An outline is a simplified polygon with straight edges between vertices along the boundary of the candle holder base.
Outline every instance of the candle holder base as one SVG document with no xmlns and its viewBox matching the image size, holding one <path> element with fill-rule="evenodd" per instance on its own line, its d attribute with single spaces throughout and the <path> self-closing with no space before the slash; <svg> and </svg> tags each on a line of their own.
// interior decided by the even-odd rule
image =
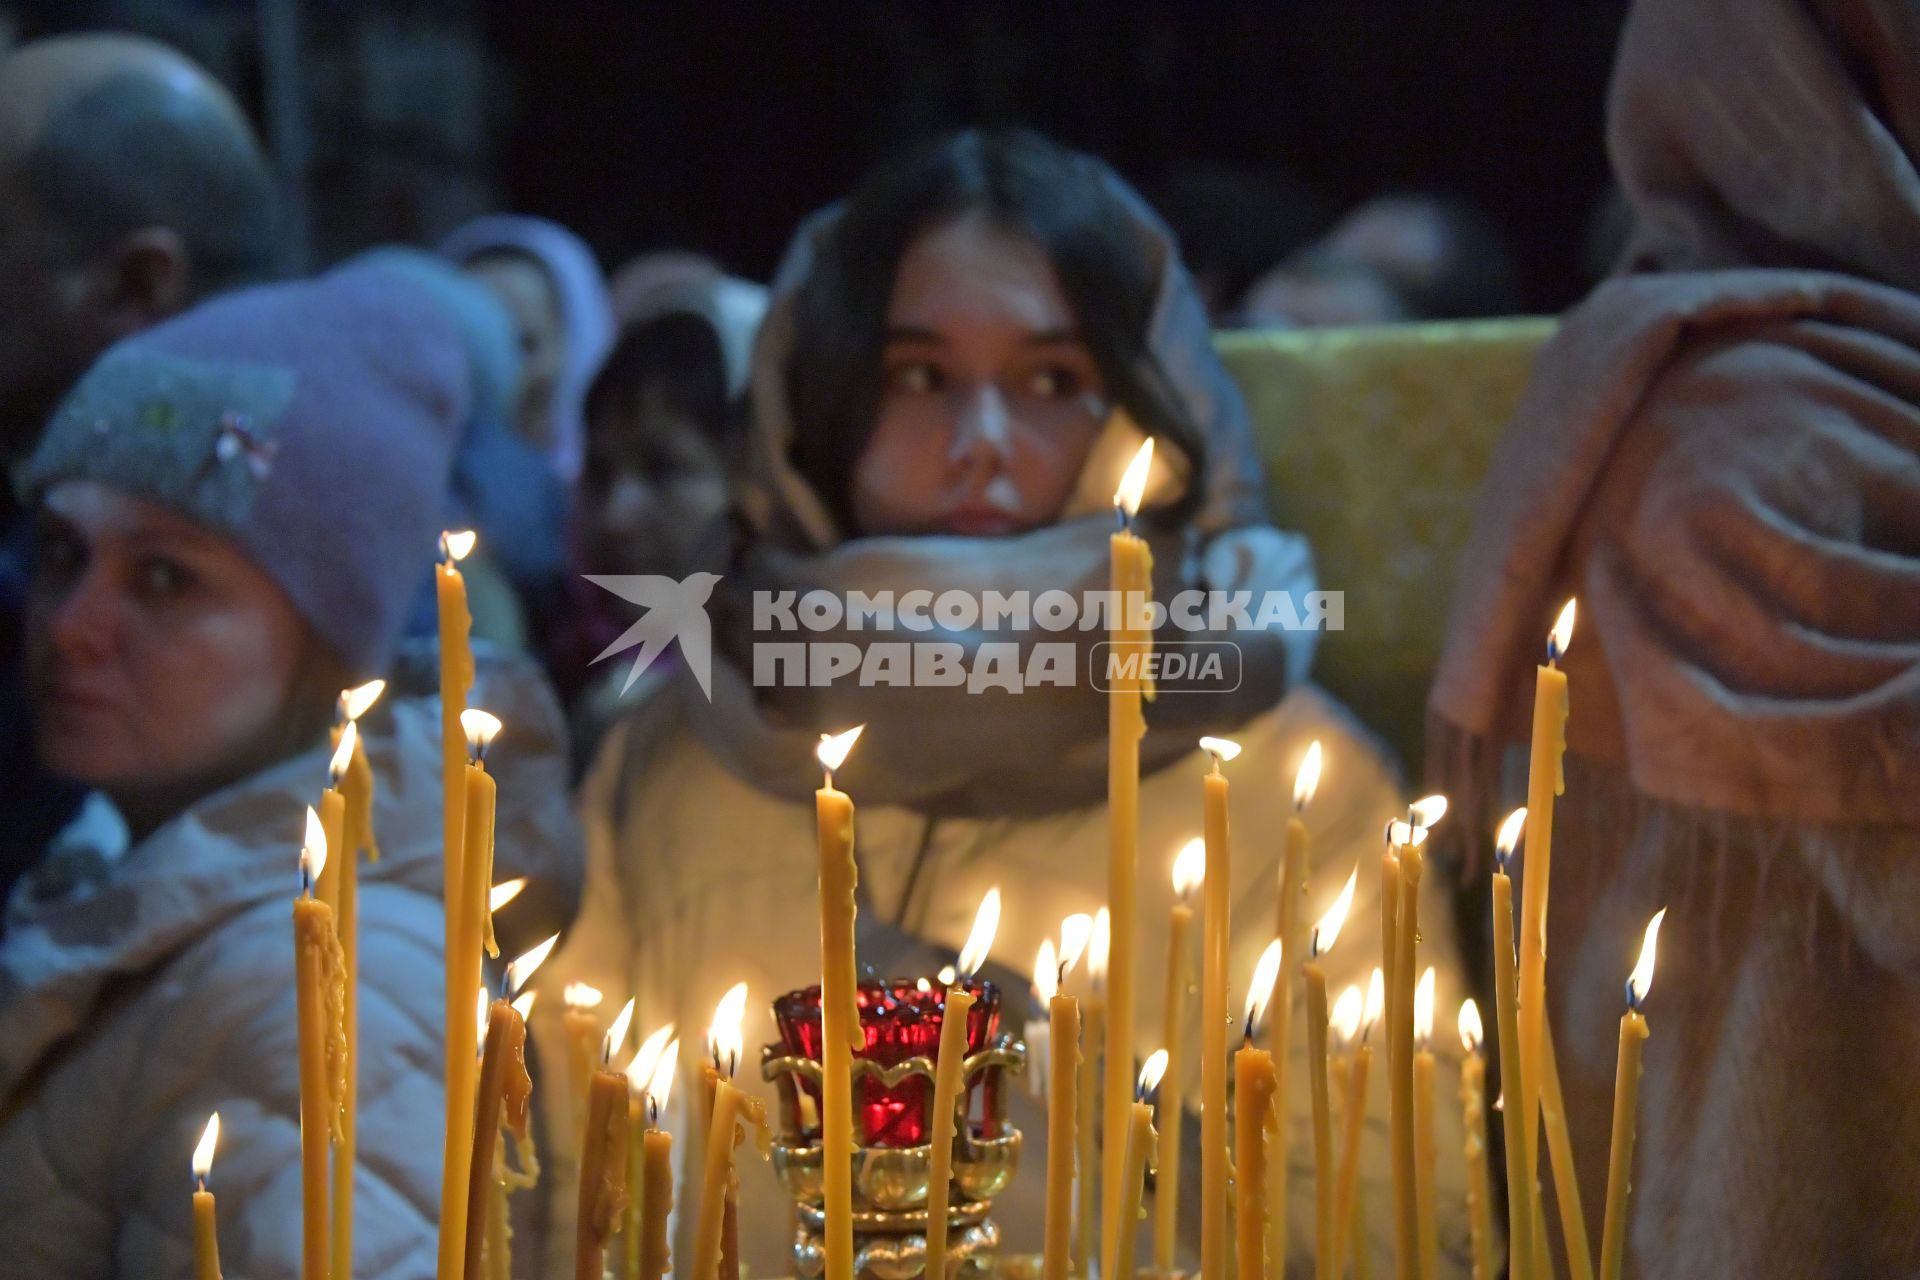
<svg viewBox="0 0 1920 1280">
<path fill-rule="evenodd" d="M 926 1215 L 923 1211 L 902 1213 L 860 1212 L 854 1213 L 854 1274 L 867 1280 L 919 1280 L 926 1272 Z M 986 1216 L 988 1205 L 970 1202 L 956 1207 L 949 1215 L 947 1280 L 986 1276 L 993 1272 L 1000 1242 L 998 1227 Z M 792 1255 L 796 1275 L 812 1280 L 825 1272 L 824 1216 L 821 1211 L 802 1204 Z"/>
</svg>

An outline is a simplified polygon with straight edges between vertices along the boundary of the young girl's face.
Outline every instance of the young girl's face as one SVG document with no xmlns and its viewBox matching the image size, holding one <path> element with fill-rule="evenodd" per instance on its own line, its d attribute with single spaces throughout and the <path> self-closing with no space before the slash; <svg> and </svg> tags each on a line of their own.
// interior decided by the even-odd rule
<svg viewBox="0 0 1920 1280">
<path fill-rule="evenodd" d="M 290 696 L 309 632 L 284 592 L 231 542 L 158 504 L 94 482 L 73 480 L 54 487 L 43 500 L 27 626 L 29 677 L 39 754 L 52 772 L 110 793 L 168 790 L 201 779 L 216 783 L 238 778 L 272 758 L 270 744 L 285 734 Z"/>
<path fill-rule="evenodd" d="M 1057 520 L 1107 414 L 1106 388 L 1050 264 L 1034 242 L 996 227 L 984 216 L 970 212 L 924 231 L 909 247 L 897 270 L 887 315 L 882 388 L 875 427 L 854 469 L 851 490 L 854 515 L 862 533 L 997 536 L 1029 531 Z"/>
</svg>

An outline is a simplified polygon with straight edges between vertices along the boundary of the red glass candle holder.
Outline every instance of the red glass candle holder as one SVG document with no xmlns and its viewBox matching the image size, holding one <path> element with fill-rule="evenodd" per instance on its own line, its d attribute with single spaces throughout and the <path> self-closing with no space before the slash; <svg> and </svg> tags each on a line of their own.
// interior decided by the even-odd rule
<svg viewBox="0 0 1920 1280">
<path fill-rule="evenodd" d="M 945 989 L 934 985 L 925 990 L 915 981 L 861 982 L 857 999 L 865 1043 L 854 1055 L 884 1069 L 918 1058 L 936 1060 L 944 1017 Z M 855 1079 L 855 1120 L 860 1144 L 878 1147 L 917 1147 L 929 1142 L 928 1078 L 912 1073 L 890 1085 L 868 1073 Z M 789 992 L 773 1003 L 784 1054 L 821 1061 L 823 1044 L 820 986 Z M 992 1044 L 998 1034 L 1000 993 L 991 982 L 973 979 L 965 987 L 976 999 L 968 1014 L 967 1053 L 978 1053 Z M 815 1125 L 806 1132 L 817 1137 L 820 1091 L 818 1083 L 794 1074 L 793 1087 L 812 1100 Z M 986 1115 L 996 1114 L 992 1099 L 986 1099 Z"/>
</svg>

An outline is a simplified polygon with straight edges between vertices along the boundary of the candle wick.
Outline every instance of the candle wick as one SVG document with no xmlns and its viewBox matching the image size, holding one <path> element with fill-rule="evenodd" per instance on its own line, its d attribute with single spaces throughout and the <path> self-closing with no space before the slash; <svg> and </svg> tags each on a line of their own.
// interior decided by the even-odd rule
<svg viewBox="0 0 1920 1280">
<path fill-rule="evenodd" d="M 1310 940 L 1310 959 L 1317 959 L 1320 953 L 1319 936 L 1319 931 L 1317 926 L 1311 931 Z"/>
<path fill-rule="evenodd" d="M 207 1181 L 205 1175 L 196 1174 L 196 1182 L 198 1192 L 205 1193 L 207 1189 Z"/>
<path fill-rule="evenodd" d="M 647 1096 L 649 1119 L 649 1126 L 657 1129 L 659 1124 L 660 1108 L 658 1098 L 649 1092 Z"/>
</svg>

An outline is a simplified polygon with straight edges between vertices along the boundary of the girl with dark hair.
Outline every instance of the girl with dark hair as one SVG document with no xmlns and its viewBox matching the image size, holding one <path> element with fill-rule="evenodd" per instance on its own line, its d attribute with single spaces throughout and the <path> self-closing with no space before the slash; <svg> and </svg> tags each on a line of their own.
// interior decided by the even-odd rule
<svg viewBox="0 0 1920 1280">
<path fill-rule="evenodd" d="M 771 1040 L 766 1000 L 816 978 L 815 746 L 822 731 L 867 725 L 839 780 L 859 801 L 860 959 L 878 973 L 932 973 L 965 935 L 984 890 L 1006 892 L 996 952 L 1013 1020 L 1031 956 L 1067 913 L 1096 910 L 1107 896 L 1107 715 L 1099 629 L 1048 630 L 1039 619 L 882 616 L 801 631 L 772 602 L 889 592 L 981 601 L 987 592 L 1086 599 L 1107 588 L 1115 485 L 1145 437 L 1157 445 L 1137 530 L 1153 546 L 1157 600 L 1198 589 L 1300 599 L 1315 585 L 1305 542 L 1270 525 L 1243 402 L 1214 354 L 1205 317 L 1165 228 L 1105 164 L 1027 133 L 966 133 L 940 139 L 877 171 L 848 200 L 805 223 L 776 282 L 753 362 L 737 543 L 709 602 L 714 651 L 688 660 L 610 731 L 584 790 L 591 890 L 559 965 L 607 991 L 637 993 L 641 1024 L 701 1028 L 727 986 L 749 982 L 748 1044 Z M 1167 683 L 1148 710 L 1140 793 L 1141 957 L 1164 956 L 1170 859 L 1199 828 L 1200 734 L 1227 734 L 1246 746 L 1236 804 L 1234 980 L 1240 992 L 1273 933 L 1280 844 L 1292 774 L 1312 739 L 1321 739 L 1331 765 L 1310 813 L 1319 849 L 1307 910 L 1323 911 L 1402 799 L 1377 748 L 1341 709 L 1305 683 L 1315 635 L 1309 629 L 1186 630 L 1167 627 L 1164 639 L 1235 644 L 1233 676 L 1183 692 Z M 770 663 L 771 645 L 796 642 L 877 668 L 892 647 L 939 645 L 976 676 L 997 652 L 1025 664 L 1047 644 L 1070 652 L 1059 683 L 793 678 Z M 792 1267 L 790 1220 L 771 1172 L 742 1170 L 743 1254 L 755 1271 Z M 1377 956 L 1377 877 L 1368 875 L 1334 968 L 1336 981 L 1363 983 Z M 994 1208 L 1010 1249 L 1039 1241 L 1040 1178 L 1026 1175 Z M 1422 921 L 1446 998 L 1463 990 L 1439 888 Z M 1140 963 L 1137 1056 L 1157 1048 L 1162 981 Z M 1298 1178 L 1288 1200 L 1295 1252 L 1311 1246 L 1311 1182 Z M 567 1220 L 573 1172 L 556 1152 L 553 1206 Z M 1442 1186 L 1443 1216 L 1462 1221 L 1456 1188 Z M 536 1016 L 536 1034 L 557 1047 L 558 1020 Z M 1384 1105 L 1378 1140 L 1368 1168 L 1384 1169 Z M 1041 1142 L 1043 1119 L 1019 1114 L 1017 1123 Z M 1193 1096 L 1189 1078 L 1167 1086 L 1167 1096 Z"/>
</svg>

